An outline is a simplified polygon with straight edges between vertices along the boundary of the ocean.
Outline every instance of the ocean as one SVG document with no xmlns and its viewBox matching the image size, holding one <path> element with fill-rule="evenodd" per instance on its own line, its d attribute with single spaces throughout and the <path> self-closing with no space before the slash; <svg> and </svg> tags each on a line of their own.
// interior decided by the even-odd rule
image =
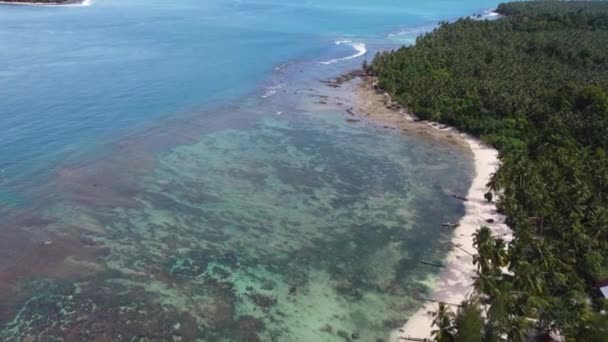
<svg viewBox="0 0 608 342">
<path fill-rule="evenodd" d="M 445 194 L 466 192 L 473 176 L 472 158 L 458 147 L 438 144 L 372 126 L 345 121 L 344 111 L 353 101 L 351 88 L 332 89 L 322 82 L 358 67 L 377 52 L 413 43 L 417 35 L 433 29 L 437 22 L 488 11 L 498 4 L 494 1 L 329 0 L 297 1 L 226 1 L 94 0 L 86 6 L 0 6 L 0 20 L 0 232 L 0 339 L 8 341 L 36 340 L 213 341 L 305 341 L 384 340 L 414 312 L 432 284 L 436 270 L 420 264 L 419 260 L 440 260 L 449 249 L 449 232 L 440 224 L 459 220 L 464 207 Z M 329 97 L 340 99 L 340 106 L 323 106 Z"/>
</svg>

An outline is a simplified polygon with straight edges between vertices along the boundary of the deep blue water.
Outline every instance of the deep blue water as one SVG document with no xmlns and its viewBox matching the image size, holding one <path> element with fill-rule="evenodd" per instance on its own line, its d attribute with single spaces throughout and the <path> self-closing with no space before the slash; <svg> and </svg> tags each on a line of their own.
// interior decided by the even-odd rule
<svg viewBox="0 0 608 342">
<path fill-rule="evenodd" d="M 469 155 L 457 146 L 437 144 L 375 126 L 345 121 L 345 109 L 353 106 L 352 84 L 335 89 L 321 82 L 358 66 L 376 52 L 412 43 L 417 35 L 433 28 L 436 22 L 487 11 L 496 5 L 496 1 L 330 0 L 296 1 L 191 1 L 95 0 L 91 5 L 66 7 L 0 6 L 0 214 L 0 340 L 306 341 L 343 341 L 345 336 L 358 336 L 365 341 L 383 341 L 417 309 L 436 272 L 420 264 L 419 260 L 440 260 L 450 248 L 443 222 L 456 222 L 463 214 L 463 205 L 446 194 L 467 192 L 473 167 Z"/>
</svg>

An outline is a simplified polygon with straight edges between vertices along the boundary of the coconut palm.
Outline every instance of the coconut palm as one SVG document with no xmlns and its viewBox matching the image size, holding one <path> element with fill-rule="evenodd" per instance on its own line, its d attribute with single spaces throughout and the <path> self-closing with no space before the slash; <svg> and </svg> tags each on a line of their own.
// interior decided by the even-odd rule
<svg viewBox="0 0 608 342">
<path fill-rule="evenodd" d="M 455 327 L 454 326 L 454 314 L 444 302 L 440 302 L 437 312 L 434 313 L 435 317 L 432 323 L 437 329 L 433 330 L 431 334 L 436 342 L 453 342 L 454 340 Z"/>
</svg>

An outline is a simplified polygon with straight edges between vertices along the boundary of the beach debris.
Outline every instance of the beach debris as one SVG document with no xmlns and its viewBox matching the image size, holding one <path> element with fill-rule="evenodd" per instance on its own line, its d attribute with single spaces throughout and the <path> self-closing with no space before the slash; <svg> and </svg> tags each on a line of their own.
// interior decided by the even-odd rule
<svg viewBox="0 0 608 342">
<path fill-rule="evenodd" d="M 473 254 L 466 250 L 467 249 L 462 248 L 462 244 L 457 244 L 453 242 L 449 242 L 456 248 L 457 248 L 462 251 L 471 256 L 473 256 Z"/>
<path fill-rule="evenodd" d="M 354 109 L 355 108 L 351 107 L 347 109 L 346 108 L 346 112 L 351 115 L 353 116 L 355 115 L 354 110 Z"/>
<path fill-rule="evenodd" d="M 346 118 L 346 121 L 348 122 L 355 123 L 353 122 L 357 122 L 361 121 L 359 119 L 351 118 Z"/>
<path fill-rule="evenodd" d="M 487 200 L 485 201 L 492 202 L 493 198 L 493 195 L 491 191 L 489 191 L 484 194 L 484 198 Z"/>
<path fill-rule="evenodd" d="M 462 201 L 469 201 L 467 200 L 469 199 L 464 196 L 456 194 L 451 194 L 451 196 Z"/>
<path fill-rule="evenodd" d="M 424 338 L 406 337 L 399 337 L 400 340 L 407 341 L 424 342 L 429 342 L 432 340 Z"/>
<path fill-rule="evenodd" d="M 454 229 L 460 226 L 456 223 L 446 222 L 441 225 L 444 227 L 450 228 Z"/>
<path fill-rule="evenodd" d="M 485 222 L 489 223 L 493 223 L 496 221 L 492 218 L 489 218 L 485 220 L 487 221 Z"/>
<path fill-rule="evenodd" d="M 441 303 L 452 306 L 460 307 L 462 305 L 459 303 L 454 303 L 446 302 L 444 301 L 431 298 L 424 297 L 418 296 L 413 297 L 418 300 L 431 302 L 436 303 Z M 434 313 L 431 311 L 429 311 L 429 313 Z"/>
<path fill-rule="evenodd" d="M 428 261 L 424 260 L 420 260 L 420 263 L 431 266 L 436 267 L 443 268 L 446 266 L 441 263 Z"/>
</svg>

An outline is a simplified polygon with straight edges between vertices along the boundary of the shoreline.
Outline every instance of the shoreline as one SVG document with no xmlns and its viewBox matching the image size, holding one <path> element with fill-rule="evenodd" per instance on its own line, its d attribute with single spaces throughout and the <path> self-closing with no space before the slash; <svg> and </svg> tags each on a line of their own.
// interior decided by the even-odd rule
<svg viewBox="0 0 608 342">
<path fill-rule="evenodd" d="M 381 90 L 375 88 L 375 78 L 365 75 L 359 75 L 359 84 L 355 85 L 355 106 L 356 112 L 350 111 L 346 113 L 356 118 L 347 118 L 347 121 L 363 121 L 386 129 L 397 130 L 404 134 L 413 135 L 434 142 L 455 145 L 465 150 L 469 151 L 469 145 L 462 134 L 449 126 L 433 122 L 418 119 L 412 115 L 391 99 L 389 95 Z"/>
<path fill-rule="evenodd" d="M 459 248 L 453 248 L 448 254 L 444 260 L 446 266 L 440 273 L 436 284 L 431 293 L 430 298 L 437 301 L 447 303 L 455 313 L 457 309 L 454 304 L 458 305 L 473 292 L 473 281 L 476 271 L 472 256 L 475 252 L 473 245 L 473 235 L 477 229 L 483 225 L 489 227 L 495 235 L 510 235 L 510 231 L 505 223 L 505 217 L 497 212 L 495 204 L 486 201 L 484 195 L 487 189 L 486 185 L 499 165 L 498 155 L 497 151 L 474 138 L 465 134 L 461 133 L 473 154 L 475 175 L 466 197 L 468 201 L 464 202 L 465 214 L 458 222 L 459 226 L 453 232 L 451 243 Z M 428 302 L 411 316 L 401 329 L 394 332 L 391 336 L 391 341 L 406 341 L 410 338 L 421 339 L 431 339 L 432 323 L 434 318 L 431 312 L 435 312 L 438 308 L 438 302 Z M 489 219 L 493 219 L 493 223 L 488 223 Z"/>
<path fill-rule="evenodd" d="M 433 313 L 438 309 L 438 302 L 443 302 L 451 306 L 453 311 L 457 311 L 453 304 L 458 305 L 473 292 L 473 279 L 476 271 L 472 256 L 475 252 L 473 245 L 473 235 L 478 228 L 484 225 L 490 228 L 495 235 L 501 235 L 510 241 L 510 230 L 505 223 L 505 217 L 497 212 L 495 204 L 485 200 L 484 195 L 487 191 L 486 184 L 499 166 L 498 151 L 475 138 L 454 128 L 432 122 L 418 120 L 399 106 L 393 103 L 389 95 L 382 91 L 375 89 L 374 84 L 375 79 L 368 76 L 362 76 L 361 81 L 356 89 L 357 115 L 368 122 L 383 124 L 385 128 L 398 129 L 404 134 L 412 134 L 431 139 L 459 145 L 472 153 L 475 173 L 464 202 L 465 214 L 458 222 L 458 226 L 453 232 L 451 242 L 454 246 L 443 261 L 445 266 L 440 273 L 429 297 L 433 302 L 429 301 L 412 315 L 402 327 L 391 333 L 390 341 L 406 341 L 411 340 L 422 341 L 431 339 Z M 353 116 L 353 111 L 347 113 Z"/>
</svg>

